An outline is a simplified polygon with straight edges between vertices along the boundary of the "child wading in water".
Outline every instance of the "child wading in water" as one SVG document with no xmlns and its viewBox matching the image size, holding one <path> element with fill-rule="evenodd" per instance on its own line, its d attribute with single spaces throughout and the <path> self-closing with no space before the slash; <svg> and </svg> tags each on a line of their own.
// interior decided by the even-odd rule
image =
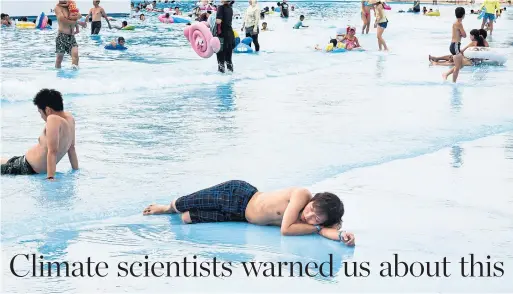
<svg viewBox="0 0 513 294">
<path fill-rule="evenodd" d="M 466 37 L 466 33 L 463 27 L 462 21 L 465 16 L 465 9 L 462 7 L 457 7 L 455 10 L 455 15 L 457 19 L 455 23 L 453 24 L 452 29 L 452 39 L 450 47 L 450 51 L 453 56 L 453 59 L 455 66 L 448 71 L 448 72 L 443 74 L 443 78 L 446 80 L 449 75 L 453 74 L 453 82 L 456 82 L 463 62 L 463 55 L 460 49 L 461 43 L 461 39 Z"/>
</svg>

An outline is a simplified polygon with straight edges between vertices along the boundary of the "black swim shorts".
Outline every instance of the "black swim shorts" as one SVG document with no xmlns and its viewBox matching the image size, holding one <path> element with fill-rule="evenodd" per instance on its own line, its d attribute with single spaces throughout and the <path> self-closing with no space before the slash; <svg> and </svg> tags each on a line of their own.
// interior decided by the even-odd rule
<svg viewBox="0 0 513 294">
<path fill-rule="evenodd" d="M 91 33 L 92 35 L 99 34 L 99 33 L 101 29 L 101 21 L 93 21 L 91 24 Z"/>
<path fill-rule="evenodd" d="M 461 53 L 461 48 L 460 50 L 461 43 L 457 42 L 459 43 L 452 42 L 450 46 L 450 53 L 453 55 L 459 55 L 457 54 Z"/>
<path fill-rule="evenodd" d="M 56 38 L 56 53 L 59 54 L 65 54 L 63 53 L 71 54 L 71 51 L 73 47 L 78 47 L 76 40 L 74 35 L 69 35 L 59 32 Z"/>
<path fill-rule="evenodd" d="M 31 175 L 36 174 L 36 173 L 26 159 L 25 156 L 15 156 L 10 159 L 4 164 L 1 165 L 1 174 L 4 175 Z"/>
</svg>

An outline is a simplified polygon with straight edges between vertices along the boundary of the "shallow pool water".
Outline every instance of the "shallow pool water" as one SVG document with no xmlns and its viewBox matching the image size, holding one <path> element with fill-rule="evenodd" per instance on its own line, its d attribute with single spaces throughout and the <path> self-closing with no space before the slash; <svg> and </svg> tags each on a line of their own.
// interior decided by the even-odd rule
<svg viewBox="0 0 513 294">
<path fill-rule="evenodd" d="M 422 242 L 437 242 L 427 223 L 446 203 L 435 201 L 420 208 L 417 201 L 384 193 L 383 197 L 374 197 L 372 202 L 357 201 L 358 193 L 342 193 L 340 197 L 349 202 L 347 223 L 354 226 L 364 254 L 332 242 L 311 237 L 280 238 L 278 228 L 262 228 L 241 224 L 181 225 L 176 217 L 142 217 L 141 212 L 149 203 L 167 203 L 173 198 L 228 179 L 244 179 L 263 191 L 292 185 L 329 189 L 321 183 L 333 177 L 339 187 L 347 184 L 341 176 L 355 168 L 370 167 L 396 160 L 424 155 L 462 142 L 513 131 L 512 39 L 513 17 L 505 13 L 497 22 L 490 46 L 500 48 L 510 59 L 505 66 L 464 67 L 457 84 L 443 81 L 441 75 L 447 68 L 429 66 L 428 55 L 448 55 L 454 6 L 440 4 L 441 18 L 396 13 L 410 5 L 394 4 L 388 14 L 390 22 L 384 36 L 391 50 L 388 54 L 378 52 L 374 28 L 369 35 L 357 35 L 366 52 L 326 54 L 312 50 L 316 44 L 325 45 L 337 28 L 352 24 L 360 30 L 359 3 L 316 3 L 300 2 L 298 11 L 287 21 L 271 16 L 266 19 L 272 31 L 260 33 L 261 52 L 257 55 L 234 55 L 235 73 L 224 75 L 216 73 L 216 61 L 198 58 L 182 35 L 183 25 L 163 25 L 152 14 L 144 24 L 130 18 L 128 22 L 137 26 L 135 31 L 109 31 L 104 23 L 100 38 L 92 38 L 86 28 L 79 34 L 80 70 L 71 71 L 69 57 L 65 58 L 62 71 L 53 69 L 55 30 L 41 31 L 1 29 L 1 118 L 2 157 L 20 155 L 36 142 L 44 124 L 31 100 L 40 88 L 54 88 L 64 93 L 65 109 L 75 114 L 77 129 L 77 148 L 80 170 L 72 173 L 65 158 L 58 164 L 57 182 L 45 182 L 44 176 L 24 177 L 1 177 L 1 202 L 3 291 L 22 292 L 169 291 L 240 291 L 248 280 L 207 278 L 201 284 L 195 279 L 156 278 L 142 281 L 136 278 L 115 278 L 115 264 L 121 261 L 143 260 L 146 254 L 153 262 L 194 256 L 206 260 L 214 257 L 235 262 L 249 260 L 326 260 L 329 252 L 335 255 L 335 269 L 341 272 L 341 262 L 357 256 L 362 260 L 378 254 L 380 243 L 370 236 L 382 235 L 375 226 L 358 223 L 387 224 L 387 216 L 377 222 L 369 212 L 386 203 L 396 203 L 425 226 L 414 234 L 405 222 L 390 221 L 397 233 L 409 234 L 407 238 L 383 241 L 400 253 L 422 259 L 436 255 L 436 245 L 423 250 Z M 45 260 L 84 261 L 87 257 L 108 262 L 114 268 L 107 281 L 75 278 L 31 279 L 14 278 L 7 267 L 11 259 L 17 253 L 45 255 Z M 318 287 L 330 291 L 339 291 L 345 281 L 340 276 L 332 279 L 295 279 L 296 291 Z M 441 281 L 436 287 L 426 282 L 409 291 L 438 290 L 471 291 L 475 286 L 459 280 L 448 285 Z M 282 292 L 279 279 L 256 280 L 248 291 Z M 129 49 L 124 52 L 105 51 L 102 46 L 119 35 L 125 37 Z M 502 232 L 490 236 L 511 246 L 513 223 L 501 223 Z M 463 247 L 469 244 L 470 228 L 450 237 L 448 246 Z M 511 199 L 491 204 L 490 218 L 511 218 L 511 213 L 495 211 L 512 203 Z M 291 30 L 299 14 L 305 14 L 307 29 Z M 468 15 L 464 22 L 467 31 L 480 25 L 475 15 Z M 503 284 L 489 282 L 489 291 L 512 290 Z M 391 281 L 383 290 L 397 292 L 404 287 Z M 512 254 L 502 249 L 497 251 L 511 262 Z M 461 207 L 458 216 L 471 215 L 472 211 Z M 358 292 L 358 283 L 343 288 Z M 408 184 L 399 174 L 393 182 Z M 234 29 L 240 29 L 240 20 L 234 20 Z M 382 187 L 374 191 L 377 195 L 387 189 Z M 477 242 L 476 249 L 489 248 Z M 237 3 L 237 8 L 242 11 L 245 4 Z M 443 228 L 443 224 L 435 223 L 433 228 Z M 188 11 L 190 4 L 180 4 Z"/>
</svg>

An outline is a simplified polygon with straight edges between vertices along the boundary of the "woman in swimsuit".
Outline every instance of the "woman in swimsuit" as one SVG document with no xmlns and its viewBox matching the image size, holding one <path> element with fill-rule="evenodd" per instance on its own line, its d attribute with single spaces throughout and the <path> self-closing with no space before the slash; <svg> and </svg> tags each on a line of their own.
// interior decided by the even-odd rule
<svg viewBox="0 0 513 294">
<path fill-rule="evenodd" d="M 363 22 L 362 33 L 362 34 L 366 33 L 368 34 L 369 33 L 370 25 L 371 18 L 370 17 L 371 6 L 367 6 L 365 0 L 362 0 L 361 5 L 362 3 L 361 12 L 361 17 Z"/>
</svg>

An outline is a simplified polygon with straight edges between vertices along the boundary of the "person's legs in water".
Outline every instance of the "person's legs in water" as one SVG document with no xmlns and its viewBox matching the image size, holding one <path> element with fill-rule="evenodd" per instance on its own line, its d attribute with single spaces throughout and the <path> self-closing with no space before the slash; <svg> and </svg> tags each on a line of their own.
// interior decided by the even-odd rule
<svg viewBox="0 0 513 294">
<path fill-rule="evenodd" d="M 56 57 L 55 68 L 60 69 L 61 67 L 62 62 L 64 57 L 64 56 L 63 52 L 61 55 L 61 53 L 57 53 Z"/>
<path fill-rule="evenodd" d="M 225 49 L 223 48 L 222 47 L 220 51 L 216 53 L 218 65 L 218 71 L 222 73 L 226 72 L 225 71 L 225 52 L 224 54 Z"/>
<path fill-rule="evenodd" d="M 78 67 L 79 63 L 79 57 L 78 50 L 78 46 L 73 46 L 71 52 L 72 60 L 72 64 Z"/>
<path fill-rule="evenodd" d="M 232 33 L 228 35 L 225 39 L 224 47 L 223 52 L 224 50 L 224 59 L 226 62 L 227 69 L 232 72 L 233 72 L 232 54 L 233 52 L 235 41 L 234 37 L 233 32 Z"/>
<path fill-rule="evenodd" d="M 383 23 L 379 23 L 377 29 L 377 34 L 379 50 L 381 51 L 383 46 L 385 51 L 388 51 L 388 49 L 385 41 L 382 36 L 386 27 L 387 27 L 387 22 Z"/>
<path fill-rule="evenodd" d="M 258 40 L 258 34 L 253 34 L 255 35 L 251 35 L 252 40 L 255 46 L 255 51 L 258 52 L 260 48 Z"/>
<path fill-rule="evenodd" d="M 461 54 L 459 54 L 453 57 L 454 61 L 454 67 L 450 69 L 447 73 L 445 73 L 442 75 L 445 81 L 448 77 L 448 76 L 452 74 L 453 76 L 453 82 L 456 82 L 458 77 L 459 73 L 460 70 L 463 65 L 463 55 Z"/>
<path fill-rule="evenodd" d="M 258 190 L 250 184 L 244 181 L 232 180 L 178 198 L 167 205 L 149 205 L 143 212 L 144 215 L 182 213 L 182 220 L 186 223 L 215 222 L 230 221 L 245 221 L 245 210 L 251 198 Z"/>
</svg>

